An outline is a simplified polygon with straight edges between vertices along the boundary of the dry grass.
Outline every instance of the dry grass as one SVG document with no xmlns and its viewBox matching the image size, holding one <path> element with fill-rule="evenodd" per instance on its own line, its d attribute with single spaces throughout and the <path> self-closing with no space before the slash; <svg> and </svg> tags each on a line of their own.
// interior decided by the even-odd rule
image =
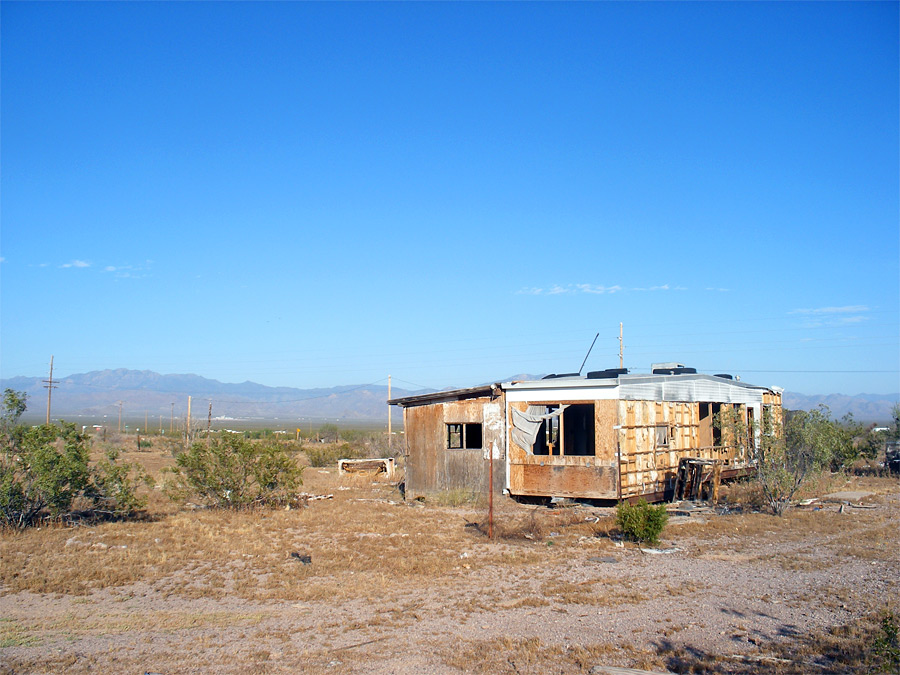
<svg viewBox="0 0 900 675">
<path fill-rule="evenodd" d="M 615 646 L 605 643 L 598 643 L 582 645 L 559 645 L 545 644 L 539 637 L 521 638 L 506 636 L 487 640 L 469 641 L 443 653 L 443 662 L 459 671 L 467 673 L 492 673 L 517 675 L 555 673 L 586 673 L 594 664 L 601 663 L 608 665 L 623 663 L 633 663 L 642 668 L 658 668 L 663 662 L 651 651 L 639 650 L 630 645 L 624 644 Z"/>
<path fill-rule="evenodd" d="M 53 526 L 21 532 L 0 532 L 0 599 L 25 591 L 66 602 L 66 613 L 16 614 L 0 622 L 0 658 L 22 672 L 157 670 L 138 654 L 117 654 L 114 669 L 104 653 L 82 651 L 75 662 L 65 645 L 98 636 L 178 635 L 191 647 L 193 668 L 216 670 L 222 665 L 209 655 L 224 652 L 235 666 L 230 672 L 352 673 L 367 666 L 366 649 L 394 654 L 382 641 L 439 618 L 432 648 L 446 668 L 478 673 L 585 672 L 598 663 L 690 672 L 749 672 L 781 668 L 780 662 L 747 664 L 684 647 L 685 624 L 652 617 L 659 643 L 636 648 L 593 636 L 580 644 L 500 630 L 483 640 L 448 638 L 439 626 L 461 626 L 476 618 L 591 611 L 591 615 L 654 606 L 657 601 L 705 596 L 706 583 L 678 575 L 645 575 L 642 570 L 654 562 L 631 547 L 617 550 L 611 540 L 613 517 L 598 509 L 525 507 L 498 500 L 494 542 L 486 538 L 487 511 L 482 503 L 463 500 L 458 506 L 403 501 L 394 485 L 383 477 L 352 475 L 339 477 L 335 469 L 307 468 L 303 491 L 334 496 L 298 510 L 225 511 L 180 509 L 153 491 L 147 520 L 76 527 Z M 763 574 L 772 568 L 806 573 L 853 561 L 896 570 L 896 480 L 860 478 L 849 485 L 876 492 L 875 509 L 790 510 L 784 518 L 745 512 L 667 528 L 662 538 L 698 561 L 752 564 Z M 850 606 L 874 615 L 885 600 L 851 594 L 838 580 L 774 599 L 798 610 L 812 605 L 838 614 Z M 831 663 L 854 663 L 865 657 L 864 633 L 847 624 L 842 630 L 784 640 L 813 661 L 815 649 L 830 654 Z M 127 461 L 140 461 L 157 477 L 172 457 L 157 450 L 125 455 Z M 607 566 L 589 562 L 598 553 L 613 554 L 630 565 Z M 140 613 L 131 605 L 152 597 L 153 610 Z M 764 653 L 777 659 L 786 654 L 773 642 Z M 308 566 L 291 557 L 292 552 L 312 556 Z"/>
</svg>

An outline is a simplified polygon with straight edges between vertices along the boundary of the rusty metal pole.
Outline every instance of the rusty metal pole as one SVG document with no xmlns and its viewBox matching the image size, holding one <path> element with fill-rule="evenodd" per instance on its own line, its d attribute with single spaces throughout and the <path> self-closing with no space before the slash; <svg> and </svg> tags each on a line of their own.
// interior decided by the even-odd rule
<svg viewBox="0 0 900 675">
<path fill-rule="evenodd" d="M 489 539 L 493 539 L 493 462 L 494 448 L 496 444 L 492 442 L 492 445 L 489 449 L 489 516 L 488 533 Z"/>
</svg>

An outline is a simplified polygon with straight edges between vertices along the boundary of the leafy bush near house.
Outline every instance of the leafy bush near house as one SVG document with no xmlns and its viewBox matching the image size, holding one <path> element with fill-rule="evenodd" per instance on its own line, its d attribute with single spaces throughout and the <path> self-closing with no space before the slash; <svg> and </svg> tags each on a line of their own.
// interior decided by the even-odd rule
<svg viewBox="0 0 900 675">
<path fill-rule="evenodd" d="M 635 504 L 623 502 L 617 505 L 616 524 L 626 537 L 634 541 L 654 544 L 658 542 L 659 536 L 667 523 L 668 515 L 664 505 L 653 506 L 648 504 L 645 500 L 641 499 Z"/>
<path fill-rule="evenodd" d="M 209 442 L 196 442 L 189 449 L 176 457 L 176 465 L 169 470 L 171 477 L 166 486 L 167 495 L 176 500 L 197 499 L 212 507 L 239 509 L 257 505 L 272 506 L 291 504 L 297 501 L 296 489 L 302 485 L 302 468 L 277 442 L 254 443 L 240 435 L 228 435 Z"/>
</svg>

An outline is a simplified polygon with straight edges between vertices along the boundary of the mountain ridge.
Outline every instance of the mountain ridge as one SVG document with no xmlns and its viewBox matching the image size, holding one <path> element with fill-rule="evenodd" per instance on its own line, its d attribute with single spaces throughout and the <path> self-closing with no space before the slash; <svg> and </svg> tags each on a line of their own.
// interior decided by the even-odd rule
<svg viewBox="0 0 900 675">
<path fill-rule="evenodd" d="M 59 379 L 52 398 L 54 415 L 109 415 L 118 413 L 119 403 L 132 414 L 167 416 L 173 414 L 184 414 L 189 395 L 199 404 L 210 401 L 215 416 L 272 418 L 293 417 L 331 418 L 351 420 L 383 420 L 386 412 L 388 386 L 375 384 L 346 385 L 305 389 L 290 387 L 272 387 L 247 380 L 241 383 L 226 383 L 194 374 L 162 374 L 152 371 L 120 368 L 74 374 Z M 891 407 L 900 400 L 900 394 L 823 394 L 809 395 L 785 391 L 783 397 L 785 408 L 809 410 L 820 405 L 827 405 L 835 418 L 840 418 L 849 413 L 861 421 L 888 421 L 891 417 Z M 44 378 L 17 376 L 0 381 L 0 387 L 26 392 L 30 401 L 41 401 L 46 393 Z M 392 398 L 431 392 L 435 389 L 408 390 L 394 386 L 391 391 Z M 541 377 L 521 374 L 495 381 Z M 402 412 L 394 407 L 392 418 L 402 418 Z M 30 414 L 37 413 L 33 404 Z"/>
</svg>

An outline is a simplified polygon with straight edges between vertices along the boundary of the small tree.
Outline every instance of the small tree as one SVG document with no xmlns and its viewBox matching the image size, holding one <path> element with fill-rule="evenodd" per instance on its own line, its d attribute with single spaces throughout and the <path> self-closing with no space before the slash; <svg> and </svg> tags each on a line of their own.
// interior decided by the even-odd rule
<svg viewBox="0 0 900 675">
<path fill-rule="evenodd" d="M 776 429 L 769 410 L 764 410 L 762 430 L 755 452 L 756 477 L 768 504 L 774 514 L 780 516 L 798 491 L 808 479 L 816 475 L 839 455 L 847 438 L 838 424 L 832 420 L 827 407 L 821 406 L 811 411 L 792 411 L 785 415 L 784 430 Z"/>
<path fill-rule="evenodd" d="M 254 443 L 238 435 L 229 435 L 223 438 L 213 440 L 208 446 L 205 442 L 194 443 L 189 450 L 176 456 L 176 466 L 169 470 L 172 477 L 167 486 L 167 493 L 174 499 L 198 498 L 213 507 L 238 509 L 257 504 L 274 506 L 289 503 L 296 499 L 296 488 L 302 485 L 302 469 L 281 446 L 273 442 Z"/>
</svg>

